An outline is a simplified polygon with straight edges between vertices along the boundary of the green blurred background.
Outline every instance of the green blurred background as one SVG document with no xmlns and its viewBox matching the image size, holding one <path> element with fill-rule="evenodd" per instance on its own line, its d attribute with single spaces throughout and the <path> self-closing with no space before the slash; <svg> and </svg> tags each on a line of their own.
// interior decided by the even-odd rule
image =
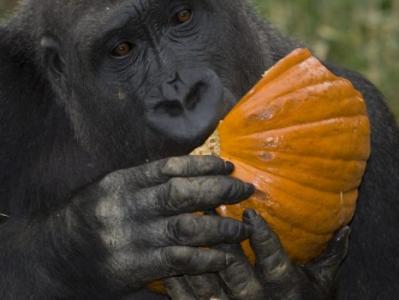
<svg viewBox="0 0 399 300">
<path fill-rule="evenodd" d="M 363 73 L 383 91 L 391 108 L 399 120 L 399 0 L 267 0 L 252 0 L 260 13 L 268 19 L 280 30 L 305 42 L 320 57 Z M 11 9 L 17 1 L 13 0 L 0 0 L 0 16 Z"/>
</svg>

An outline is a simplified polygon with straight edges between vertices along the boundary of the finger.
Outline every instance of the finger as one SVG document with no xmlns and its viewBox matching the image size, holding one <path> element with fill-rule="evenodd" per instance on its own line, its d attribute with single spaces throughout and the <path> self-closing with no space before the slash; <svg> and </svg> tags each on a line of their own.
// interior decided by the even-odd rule
<svg viewBox="0 0 399 300">
<path fill-rule="evenodd" d="M 173 178 L 166 183 L 149 189 L 142 190 L 142 201 L 134 203 L 135 208 L 146 212 L 150 212 L 154 215 L 161 215 L 166 216 L 184 213 L 200 211 L 211 208 L 215 208 L 222 204 L 233 204 L 248 198 L 252 195 L 255 189 L 253 185 L 246 183 L 234 178 L 226 176 L 206 176 L 208 177 L 184 178 Z"/>
<path fill-rule="evenodd" d="M 159 241 L 165 241 L 166 245 L 197 246 L 210 246 L 222 243 L 238 243 L 248 238 L 252 231 L 252 227 L 234 219 L 215 216 L 203 216 L 190 214 L 186 214 L 166 219 L 164 219 L 160 222 L 165 223 L 158 227 L 165 229 L 158 238 Z"/>
<path fill-rule="evenodd" d="M 221 286 L 218 276 L 215 274 L 205 274 L 207 275 L 184 276 L 188 284 L 198 300 L 208 300 L 212 299 L 217 300 L 226 300 L 228 299 Z"/>
<path fill-rule="evenodd" d="M 112 270 L 117 273 L 133 279 L 130 284 L 133 288 L 137 287 L 141 287 L 155 280 L 163 279 L 175 276 L 190 275 L 196 275 L 219 272 L 224 269 L 231 263 L 232 259 L 231 255 L 218 250 L 203 248 L 179 246 L 152 249 L 147 247 L 136 249 L 136 255 L 132 255 L 132 250 L 131 245 L 127 245 L 112 253 L 112 257 L 108 262 Z M 138 278 L 136 274 L 140 275 Z"/>
<path fill-rule="evenodd" d="M 213 156 L 184 156 L 182 157 L 175 157 L 162 160 L 143 165 L 133 168 L 124 170 L 120 172 L 125 174 L 133 184 L 139 187 L 145 187 L 157 185 L 165 182 L 174 177 L 192 177 L 212 175 L 229 175 L 234 169 L 234 165 L 230 162 L 225 161 L 220 158 Z"/>
<path fill-rule="evenodd" d="M 336 234 L 334 238 L 330 241 L 326 251 L 314 262 L 305 267 L 317 278 L 322 282 L 327 283 L 332 283 L 337 271 L 344 260 L 346 256 L 348 249 L 350 232 L 350 228 L 347 226 L 345 226 Z"/>
<path fill-rule="evenodd" d="M 188 284 L 184 276 L 175 276 L 177 277 L 173 277 L 165 279 L 163 281 L 167 290 L 167 292 L 169 296 L 172 300 L 197 300 L 191 288 Z"/>
<path fill-rule="evenodd" d="M 256 257 L 256 266 L 263 281 L 272 283 L 273 282 L 279 282 L 291 278 L 294 272 L 294 268 L 284 250 L 279 240 L 269 227 L 262 217 L 253 210 L 247 210 L 244 212 L 243 219 L 244 223 L 252 226 L 253 233 L 250 238 L 251 247 L 255 253 Z"/>
<path fill-rule="evenodd" d="M 219 249 L 234 256 L 233 262 L 224 270 L 219 273 L 220 276 L 225 286 L 226 286 L 225 290 L 230 298 L 236 300 L 259 299 L 263 299 L 263 288 L 253 268 L 245 256 L 239 244 L 230 245 L 224 244 L 216 247 Z"/>
<path fill-rule="evenodd" d="M 213 248 L 224 252 L 227 253 L 231 254 L 235 259 L 240 258 L 238 259 L 246 260 L 246 257 L 242 249 L 240 244 L 236 243 L 232 244 L 228 244 L 226 243 L 224 244 L 219 244 L 214 246 Z M 251 234 L 252 232 L 252 226 L 251 228 Z M 248 226 L 248 224 L 244 224 L 247 226 Z"/>
<path fill-rule="evenodd" d="M 192 275 L 197 275 L 205 273 L 209 273 L 218 272 L 226 268 L 230 264 L 232 259 L 230 255 L 217 250 L 212 249 L 177 246 L 169 247 L 157 249 L 154 253 L 151 253 L 152 262 L 161 278 L 183 275 L 185 274 Z"/>
</svg>

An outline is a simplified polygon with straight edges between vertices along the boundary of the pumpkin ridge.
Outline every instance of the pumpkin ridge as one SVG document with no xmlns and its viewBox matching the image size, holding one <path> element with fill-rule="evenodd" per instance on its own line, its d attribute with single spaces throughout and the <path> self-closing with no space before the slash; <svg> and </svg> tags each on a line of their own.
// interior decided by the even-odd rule
<svg viewBox="0 0 399 300">
<path fill-rule="evenodd" d="M 333 99 L 324 98 L 318 97 L 316 98 L 317 93 L 321 93 L 319 92 L 320 86 L 325 85 L 325 81 L 317 84 L 304 87 L 295 91 L 296 92 L 288 91 L 287 93 L 283 93 L 275 97 L 268 102 L 267 105 L 272 105 L 278 102 L 292 101 L 292 98 L 295 98 L 295 96 L 299 95 L 305 98 L 312 99 L 312 101 L 324 102 L 329 101 L 334 104 L 338 102 L 333 102 Z M 340 99 L 338 103 L 342 102 L 349 100 L 361 99 L 359 95 L 355 93 L 349 93 Z M 258 109 L 258 103 L 248 102 L 245 108 L 247 110 L 251 110 Z M 364 114 L 366 108 L 364 104 L 362 104 L 362 109 L 355 110 L 357 114 Z M 325 93 L 327 93 L 336 88 L 334 87 L 329 87 L 322 91 Z M 345 111 L 339 110 L 333 110 L 337 114 L 345 114 Z M 306 96 L 302 95 L 303 93 L 309 91 Z M 290 95 L 291 93 L 291 98 L 286 98 Z M 312 92 L 314 88 L 316 91 Z M 312 97 L 315 99 L 313 101 Z"/>
<path fill-rule="evenodd" d="M 339 182 L 343 186 L 347 185 L 348 181 L 353 182 L 353 185 L 358 186 L 358 181 L 362 180 L 365 167 L 365 163 L 361 161 L 352 161 L 354 165 L 350 166 L 344 166 L 351 175 L 348 177 L 342 177 L 342 176 L 338 178 L 334 175 L 327 174 L 325 175 L 318 174 L 317 179 L 321 178 L 322 179 L 330 184 L 335 182 Z M 255 169 L 261 172 L 265 172 L 271 175 L 278 176 L 286 179 L 290 179 L 289 177 L 282 175 L 273 171 L 273 170 L 277 170 L 275 160 L 282 165 L 283 170 L 287 169 L 286 165 L 282 163 L 284 158 L 287 162 L 287 157 L 277 157 L 278 158 L 273 158 L 268 162 L 259 162 L 264 164 L 264 168 L 255 167 Z M 303 165 L 293 165 L 292 168 L 296 170 L 299 170 L 305 174 L 310 178 L 315 178 L 314 172 L 312 172 L 313 167 L 314 163 L 305 162 Z M 234 157 L 241 157 L 240 162 L 248 165 L 255 166 L 255 162 L 251 161 L 248 157 L 252 154 L 250 151 L 246 152 L 242 151 L 237 153 L 234 153 Z M 352 191 L 353 187 L 342 189 L 342 192 Z M 330 166 L 326 166 L 327 171 L 334 171 Z M 306 185 L 302 180 L 295 180 L 295 182 L 302 183 Z M 276 155 L 281 154 L 285 155 L 284 153 L 274 152 Z M 319 186 L 311 186 L 314 188 L 319 188 Z M 320 158 L 320 160 L 327 160 L 329 159 Z M 288 154 L 288 157 L 292 157 L 292 155 Z M 246 155 L 239 155 L 242 154 L 246 153 Z M 272 154 L 269 151 L 268 154 Z"/>
<path fill-rule="evenodd" d="M 318 85 L 324 82 L 333 85 L 338 82 L 343 85 L 340 89 L 346 88 L 349 92 L 353 87 L 349 81 L 343 78 L 338 77 L 332 73 L 325 67 L 321 68 L 318 59 L 310 58 L 307 60 L 302 62 L 298 65 L 290 68 L 271 81 L 269 81 L 265 78 L 260 79 L 265 82 L 255 93 L 266 93 L 267 98 L 274 98 L 279 96 L 283 93 L 294 91 L 292 89 L 299 90 L 317 85 Z M 300 80 L 292 80 L 293 76 L 300 76 L 312 69 L 317 73 L 310 75 L 308 74 Z M 248 101 L 248 99 L 245 101 L 239 103 L 244 104 L 254 100 Z M 298 72 L 297 68 L 302 68 L 301 72 Z M 257 97 L 257 95 L 253 95 L 248 98 Z M 287 83 L 287 80 L 292 81 Z M 290 83 L 295 86 L 289 85 Z M 294 74 L 290 74 L 291 71 Z"/>
<path fill-rule="evenodd" d="M 280 60 L 276 64 L 265 71 L 261 78 L 242 98 L 238 104 L 239 105 L 243 103 L 247 102 L 247 99 L 264 87 L 266 84 L 272 82 L 288 70 L 294 67 L 298 64 L 303 62 L 309 59 L 312 55 L 308 49 L 304 48 L 299 48 L 293 51 L 294 56 L 286 57 L 285 61 Z"/>
<path fill-rule="evenodd" d="M 278 190 L 283 193 L 294 198 L 298 201 L 306 204 L 307 205 L 311 205 L 315 207 L 326 207 L 326 206 L 331 209 L 336 207 L 336 204 L 321 204 L 319 205 L 313 201 L 306 201 L 306 199 L 292 193 L 285 189 L 283 189 L 272 183 L 271 182 L 270 186 L 277 190 Z M 345 209 L 352 209 L 354 204 L 353 205 L 353 200 L 352 202 L 348 201 L 346 201 L 339 204 Z M 339 195 L 338 193 L 327 192 L 323 191 L 321 192 L 328 193 L 337 197 L 338 199 Z M 346 192 L 342 192 L 345 194 L 349 194 L 357 190 L 353 189 Z M 309 187 L 308 187 L 310 189 L 314 189 Z"/>
<path fill-rule="evenodd" d="M 307 85 L 299 88 L 294 91 L 296 92 L 301 92 L 309 88 L 316 88 L 323 84 L 328 83 L 332 84 L 337 81 L 343 81 L 338 79 L 331 80 L 325 81 L 321 80 L 320 82 L 316 82 L 312 84 Z M 288 95 L 291 93 L 293 93 L 292 90 L 286 89 L 288 90 L 284 91 L 280 94 L 274 95 L 272 99 L 271 98 L 272 102 L 268 103 L 270 102 L 267 103 L 268 105 L 272 103 L 277 99 Z M 240 108 L 245 105 L 249 105 L 250 102 L 245 101 L 241 102 L 241 101 L 234 107 Z M 262 86 L 262 90 L 265 89 L 266 85 Z M 260 92 L 262 91 L 258 91 L 256 92 Z M 226 116 L 229 117 L 230 115 Z M 269 85 L 269 84 L 267 85 L 268 87 Z M 355 95 L 357 94 L 352 94 Z"/>
<path fill-rule="evenodd" d="M 310 205 L 316 208 L 317 207 L 326 207 L 326 206 L 331 209 L 336 208 L 336 204 L 328 204 L 318 205 L 316 202 L 312 201 L 308 201 L 304 198 L 299 196 L 292 193 L 286 189 L 283 189 L 279 187 L 275 184 L 273 183 L 267 184 L 274 189 L 278 190 L 278 191 L 296 199 L 299 202 L 301 202 L 307 205 Z M 339 205 L 345 209 L 352 209 L 355 201 L 349 201 L 347 198 L 346 201 L 342 201 Z M 328 193 L 339 198 L 341 194 L 341 193 L 334 192 L 329 192 L 318 190 L 325 193 Z M 344 195 L 347 195 L 358 190 L 355 188 L 342 193 Z M 303 184 L 294 181 L 294 183 L 299 184 L 297 185 L 301 185 Z M 306 188 L 310 189 L 317 190 L 316 189 L 309 187 Z"/>
<path fill-rule="evenodd" d="M 341 219 L 336 226 L 331 226 L 322 230 L 317 231 L 317 227 L 312 226 L 311 223 L 308 228 L 305 223 L 299 220 L 295 222 L 291 215 L 281 214 L 277 212 L 274 212 L 273 208 L 268 206 L 264 204 L 261 210 L 262 217 L 267 220 L 269 220 L 271 226 L 273 227 L 277 219 L 280 223 L 294 225 L 295 229 L 305 234 L 309 233 L 315 237 L 328 237 L 329 240 L 332 231 L 338 230 L 343 224 L 349 222 L 354 215 L 350 213 L 353 208 L 353 204 L 349 207 L 341 207 L 337 213 L 337 217 Z M 252 207 L 248 204 L 252 200 L 250 199 L 248 203 L 243 202 L 240 206 L 243 211 L 247 207 Z M 301 198 L 293 197 L 300 201 L 301 201 Z M 229 205 L 224 205 L 225 207 L 229 207 Z M 282 203 L 281 201 L 277 203 Z M 333 208 L 336 209 L 336 207 Z"/>
<path fill-rule="evenodd" d="M 322 189 L 311 187 L 313 186 L 308 186 L 294 180 L 280 176 L 272 174 L 269 172 L 258 169 L 257 167 L 241 161 L 241 160 L 234 157 L 228 158 L 236 164 L 239 163 L 239 168 L 247 170 L 249 173 L 253 169 L 269 174 L 269 177 L 275 177 L 280 178 L 293 183 L 296 185 L 301 185 L 301 186 L 311 190 L 316 190 L 320 192 L 336 196 L 338 197 L 340 193 L 324 190 L 320 190 Z M 274 184 L 273 181 L 265 181 L 261 175 L 257 178 L 264 183 L 262 184 L 268 185 L 285 193 L 295 198 L 305 200 L 292 193 L 291 193 L 284 189 L 284 190 L 277 185 Z M 354 205 L 348 201 L 340 204 L 346 207 L 351 207 Z M 357 189 L 351 189 L 347 191 L 342 191 L 344 194 L 352 192 Z M 326 203 L 320 203 L 320 206 L 325 206 Z M 304 203 L 313 203 L 315 202 L 304 201 Z M 336 205 L 327 205 L 332 208 Z"/>
<path fill-rule="evenodd" d="M 301 181 L 297 181 L 291 178 L 289 178 L 280 174 L 276 174 L 270 171 L 270 169 L 267 170 L 255 168 L 255 169 L 268 174 L 272 177 L 280 178 L 284 179 L 288 181 L 294 182 L 303 186 L 307 187 L 311 189 L 318 190 L 329 193 L 336 194 L 339 192 L 335 191 L 329 190 L 323 187 L 318 186 L 314 186 L 306 182 Z M 353 190 L 353 188 L 352 188 L 345 191 L 339 191 L 346 193 Z M 241 161 L 241 163 L 245 163 L 243 162 Z M 248 163 L 245 164 L 249 165 Z M 361 180 L 361 179 L 362 178 L 358 179 Z"/>
<path fill-rule="evenodd" d="M 283 217 L 279 214 L 275 214 L 271 212 L 269 207 L 265 206 L 266 207 L 262 209 L 261 214 L 264 219 L 270 221 L 266 221 L 272 228 L 273 229 L 275 223 L 275 219 L 279 221 L 279 223 L 284 223 L 285 225 L 290 224 L 295 225 L 295 230 L 297 230 L 305 234 L 310 234 L 316 237 L 321 237 L 329 239 L 331 235 L 331 230 L 327 232 L 315 232 L 314 229 L 308 230 L 309 229 L 303 227 L 303 224 L 294 224 L 291 219 L 287 219 Z M 243 202 L 242 201 L 243 206 L 240 206 L 242 210 L 244 210 L 246 206 L 246 201 L 250 201 L 252 200 L 247 200 Z M 229 207 L 231 205 L 222 205 L 225 207 Z"/>
<path fill-rule="evenodd" d="M 295 154 L 296 156 L 300 157 L 305 154 L 300 153 L 296 152 L 292 152 L 281 150 L 277 151 L 266 151 L 264 152 L 275 153 L 279 153 L 293 155 Z M 367 160 L 365 159 L 357 160 L 357 159 L 342 157 L 340 157 L 335 160 L 337 161 L 341 161 L 345 162 L 348 161 L 367 162 Z M 311 154 L 312 155 L 307 154 L 306 157 L 312 157 L 316 158 L 333 160 L 334 159 L 330 156 L 323 156 Z M 231 156 L 237 156 L 229 153 L 245 153 L 252 152 L 253 150 L 253 148 L 247 148 L 245 149 L 240 151 L 234 152 L 229 152 L 228 155 Z M 240 145 L 238 142 L 237 145 Z M 234 144 L 229 144 L 232 145 Z"/>
<path fill-rule="evenodd" d="M 343 192 L 345 193 L 349 191 L 353 190 L 353 186 L 359 186 L 362 177 L 357 178 L 355 183 L 352 183 L 350 187 L 346 187 L 345 189 L 339 189 L 333 188 L 321 187 L 318 185 L 312 185 L 312 184 L 302 180 L 303 179 L 294 179 L 284 175 L 276 173 L 272 170 L 274 170 L 277 168 L 270 169 L 266 170 L 262 169 L 261 171 L 269 174 L 275 177 L 281 178 L 292 181 L 296 182 L 302 185 L 310 188 L 333 193 Z M 316 180 L 319 179 L 319 181 L 323 180 L 328 184 L 334 183 L 334 179 L 325 177 L 320 177 L 322 176 L 317 177 L 307 174 L 308 178 Z M 341 180 L 342 185 L 346 183 L 348 181 L 346 180 Z"/>
<path fill-rule="evenodd" d="M 352 187 L 347 189 L 348 190 L 338 190 L 333 188 L 329 188 L 325 187 L 326 188 L 321 188 L 318 186 L 314 185 L 310 182 L 314 182 L 317 178 L 317 177 L 311 176 L 314 177 L 309 180 L 303 180 L 299 181 L 293 178 L 290 178 L 281 174 L 277 174 L 270 170 L 271 169 L 265 170 L 262 169 L 261 171 L 266 173 L 273 177 L 280 178 L 293 182 L 297 182 L 306 187 L 314 189 L 314 190 L 325 191 L 333 193 L 343 192 L 346 193 L 347 191 L 351 191 L 353 189 Z M 333 183 L 333 180 L 328 178 L 329 179 L 321 178 L 319 176 L 319 180 L 323 179 L 327 182 Z M 356 181 L 356 186 L 360 185 Z"/>
<path fill-rule="evenodd" d="M 272 80 L 276 77 L 280 76 L 283 73 L 288 69 L 290 69 L 298 64 L 299 64 L 309 59 L 312 55 L 310 51 L 308 49 L 304 48 L 298 48 L 292 52 L 293 55 L 288 57 L 288 55 L 284 61 L 282 60 L 278 61 L 274 66 L 265 71 L 262 77 L 267 81 Z"/>
<path fill-rule="evenodd" d="M 317 158 L 324 159 L 333 159 L 331 156 L 327 155 L 323 156 L 314 154 L 308 154 L 304 152 L 298 152 L 298 149 L 292 150 L 285 150 L 281 148 L 278 149 L 278 151 L 274 150 L 267 150 L 267 148 L 266 147 L 264 152 L 273 153 L 291 154 L 294 155 L 301 157 Z M 238 155 L 235 153 L 252 153 L 253 151 L 254 146 L 250 146 L 241 150 L 238 150 L 226 152 L 228 155 L 234 156 Z M 347 156 L 343 157 L 343 156 L 338 157 L 334 154 L 336 158 L 337 157 L 336 161 L 340 161 L 344 162 L 351 161 L 363 162 L 367 162 L 367 160 L 362 158 L 363 159 L 355 159 L 351 157 Z M 241 140 L 237 140 L 237 142 L 235 143 L 229 143 L 229 146 L 233 146 L 242 145 L 242 143 L 245 143 L 247 139 L 243 139 Z M 276 150 L 276 147 L 272 148 Z"/>
<path fill-rule="evenodd" d="M 347 120 L 364 118 L 364 115 L 360 114 L 355 114 L 357 115 L 352 115 L 335 117 L 326 119 L 322 119 L 314 121 L 307 122 L 295 124 L 283 127 L 277 127 L 272 129 L 268 129 L 266 133 L 273 133 L 276 131 L 287 131 L 298 130 L 295 128 L 301 129 L 304 127 L 310 127 L 315 125 L 320 126 L 320 122 L 322 125 L 327 124 L 332 124 L 331 121 Z M 237 137 L 234 139 L 239 139 L 250 138 L 262 132 L 261 130 L 252 132 L 250 132 L 252 133 L 241 137 Z"/>
<path fill-rule="evenodd" d="M 288 220 L 278 215 L 270 213 L 266 208 L 262 213 L 262 217 L 266 220 L 270 220 L 270 224 L 269 224 L 272 228 L 275 227 L 276 219 L 279 223 L 283 223 L 287 228 L 288 224 L 292 225 L 295 225 L 295 230 L 307 235 L 309 234 L 314 236 L 315 237 L 320 238 L 324 238 L 327 240 L 329 240 L 331 236 L 331 232 L 325 233 L 320 233 L 312 231 L 309 231 L 309 230 L 302 227 L 302 224 L 291 224 L 291 220 Z M 281 227 L 278 224 L 277 227 Z"/>
<path fill-rule="evenodd" d="M 304 155 L 293 152 L 275 151 L 266 151 L 267 153 L 274 154 L 284 154 L 284 155 L 296 157 L 301 158 L 313 158 L 325 160 L 333 162 L 337 162 L 356 163 L 362 163 L 367 161 L 362 159 L 361 160 L 357 159 L 350 159 L 338 158 L 326 157 L 311 155 Z M 239 150 L 229 151 L 229 156 L 234 157 L 239 157 L 238 154 L 252 155 L 253 154 L 253 150 L 248 150 L 242 149 L 244 150 Z"/>
</svg>

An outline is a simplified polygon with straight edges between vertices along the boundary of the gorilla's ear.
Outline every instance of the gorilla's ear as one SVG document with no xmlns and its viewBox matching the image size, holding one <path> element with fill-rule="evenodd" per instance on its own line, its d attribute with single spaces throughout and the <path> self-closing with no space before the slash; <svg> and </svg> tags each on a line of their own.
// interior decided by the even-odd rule
<svg viewBox="0 0 399 300">
<path fill-rule="evenodd" d="M 33 102 L 40 100 L 41 101 L 48 99 L 52 91 L 43 67 L 40 61 L 40 56 L 37 52 L 37 46 L 29 35 L 10 26 L 0 26 L 0 101 L 9 101 L 14 98 L 13 103 L 23 103 L 28 101 Z"/>
<path fill-rule="evenodd" d="M 41 40 L 40 44 L 43 55 L 44 64 L 49 73 L 49 76 L 54 79 L 54 82 L 58 82 L 63 79 L 64 69 L 65 65 L 60 53 L 60 45 L 59 41 L 54 38 L 50 36 L 44 36 Z"/>
</svg>

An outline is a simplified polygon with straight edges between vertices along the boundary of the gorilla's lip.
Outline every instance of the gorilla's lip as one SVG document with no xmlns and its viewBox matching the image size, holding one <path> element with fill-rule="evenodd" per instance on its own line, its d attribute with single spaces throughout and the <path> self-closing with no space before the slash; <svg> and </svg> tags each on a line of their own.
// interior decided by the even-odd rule
<svg viewBox="0 0 399 300">
<path fill-rule="evenodd" d="M 190 149 L 189 153 L 191 152 L 198 147 L 199 147 L 205 143 L 206 141 L 218 127 L 221 121 L 223 121 L 225 118 L 235 106 L 239 101 L 239 98 L 235 96 L 234 95 L 229 89 L 225 88 L 224 87 L 223 108 L 220 117 L 210 128 L 210 130 L 200 139 L 198 139 L 198 143 L 191 149 Z"/>
</svg>

